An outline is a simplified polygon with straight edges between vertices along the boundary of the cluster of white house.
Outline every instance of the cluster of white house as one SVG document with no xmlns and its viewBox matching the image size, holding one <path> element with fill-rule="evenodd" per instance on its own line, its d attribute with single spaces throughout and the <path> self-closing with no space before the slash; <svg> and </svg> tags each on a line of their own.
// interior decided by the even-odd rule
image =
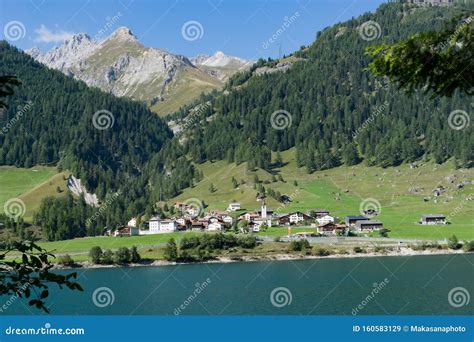
<svg viewBox="0 0 474 342">
<path fill-rule="evenodd" d="M 145 229 L 139 229 L 136 218 L 132 218 L 127 225 L 113 231 L 113 236 L 136 235 L 144 235 L 165 233 L 188 230 L 197 231 L 221 231 L 231 227 L 236 220 L 245 224 L 239 224 L 240 232 L 257 232 L 266 227 L 272 227 L 272 223 L 278 226 L 288 226 L 305 224 L 315 228 L 320 235 L 333 235 L 345 233 L 351 230 L 357 232 L 367 232 L 378 231 L 384 228 L 382 222 L 370 219 L 370 217 L 364 215 L 346 216 L 343 224 L 337 222 L 327 209 L 316 209 L 307 214 L 298 211 L 279 215 L 267 207 L 263 199 L 260 207 L 251 212 L 244 212 L 234 219 L 231 213 L 242 209 L 238 202 L 230 203 L 226 211 L 212 211 L 198 218 L 199 210 L 180 202 L 175 204 L 175 208 L 181 211 L 181 215 L 166 220 L 159 217 L 153 217 L 141 227 Z M 446 217 L 441 214 L 422 215 L 420 223 L 428 225 L 435 224 L 446 224 Z"/>
</svg>

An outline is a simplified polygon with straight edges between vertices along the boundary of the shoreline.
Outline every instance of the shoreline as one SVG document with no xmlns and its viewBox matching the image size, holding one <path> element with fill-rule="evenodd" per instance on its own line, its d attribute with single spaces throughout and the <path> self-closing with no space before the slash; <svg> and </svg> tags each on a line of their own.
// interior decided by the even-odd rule
<svg viewBox="0 0 474 342">
<path fill-rule="evenodd" d="M 385 253 L 375 252 L 364 253 L 332 254 L 326 256 L 312 255 L 281 254 L 277 254 L 266 256 L 246 256 L 235 258 L 219 256 L 214 259 L 206 261 L 186 262 L 176 262 L 157 259 L 147 259 L 139 263 L 101 265 L 103 264 L 94 264 L 89 261 L 79 262 L 75 263 L 75 266 L 62 266 L 55 264 L 52 269 L 59 269 L 63 270 L 70 269 L 89 269 L 129 267 L 153 267 L 183 265 L 212 264 L 220 263 L 224 264 L 229 263 L 242 263 L 268 261 L 286 261 L 305 260 L 328 259 L 339 259 L 383 257 L 412 256 L 454 255 L 465 254 L 472 254 L 472 252 L 468 252 L 461 250 L 439 249 L 429 249 L 417 251 L 407 247 L 403 247 L 398 251 L 390 251 Z"/>
</svg>

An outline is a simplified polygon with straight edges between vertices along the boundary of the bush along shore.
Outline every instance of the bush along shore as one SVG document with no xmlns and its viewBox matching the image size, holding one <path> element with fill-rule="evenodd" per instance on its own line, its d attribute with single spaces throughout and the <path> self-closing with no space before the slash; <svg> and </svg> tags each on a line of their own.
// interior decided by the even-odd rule
<svg viewBox="0 0 474 342">
<path fill-rule="evenodd" d="M 255 236 L 246 236 L 240 237 L 229 234 L 216 233 L 218 234 L 204 234 L 200 236 L 185 237 L 177 243 L 172 237 L 159 251 L 157 257 L 142 258 L 136 246 L 129 248 L 121 247 L 114 251 L 110 250 L 103 250 L 98 246 L 92 247 L 88 253 L 89 261 L 75 262 L 70 255 L 61 255 L 56 258 L 56 268 L 64 268 L 83 267 L 88 268 L 142 266 L 158 266 L 191 263 L 220 263 L 277 260 L 313 259 L 324 258 L 342 258 L 421 255 L 453 254 L 470 253 L 474 252 L 474 240 L 463 243 L 453 236 L 444 244 L 439 244 L 435 242 L 424 242 L 403 247 L 362 245 L 351 246 L 311 244 L 307 239 L 294 240 L 288 243 L 276 241 L 272 243 L 260 243 Z"/>
</svg>

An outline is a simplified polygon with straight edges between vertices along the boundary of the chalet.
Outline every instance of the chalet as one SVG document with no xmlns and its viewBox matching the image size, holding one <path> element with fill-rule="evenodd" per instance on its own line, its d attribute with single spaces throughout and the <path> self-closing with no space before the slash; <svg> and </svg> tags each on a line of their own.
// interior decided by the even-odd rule
<svg viewBox="0 0 474 342">
<path fill-rule="evenodd" d="M 278 221 L 279 225 L 286 225 L 297 224 L 302 222 L 311 220 L 311 217 L 301 212 L 294 212 L 286 215 L 284 215 L 278 218 Z"/>
<path fill-rule="evenodd" d="M 369 220 L 369 218 L 365 216 L 360 216 L 361 215 L 357 216 L 346 216 L 345 221 L 345 223 L 347 227 L 355 225 L 357 221 L 365 221 Z"/>
<path fill-rule="evenodd" d="M 232 224 L 233 222 L 233 217 L 228 214 L 227 211 L 213 211 L 209 213 L 211 215 L 218 218 L 220 220 L 227 224 Z"/>
<path fill-rule="evenodd" d="M 177 230 L 177 222 L 174 220 L 162 220 L 159 218 L 153 218 L 149 220 L 149 234 L 161 233 L 166 232 L 172 232 Z"/>
<path fill-rule="evenodd" d="M 424 225 L 430 225 L 447 224 L 445 215 L 439 214 L 428 214 L 426 215 L 422 215 L 421 220 L 421 224 Z"/>
<path fill-rule="evenodd" d="M 124 226 L 120 228 L 119 228 L 114 231 L 114 235 L 115 237 L 122 236 L 135 236 L 139 235 L 139 233 L 138 228 L 134 227 Z"/>
<path fill-rule="evenodd" d="M 336 224 L 333 222 L 329 222 L 319 225 L 317 228 L 318 233 L 322 235 L 336 235 L 338 231 L 342 232 L 344 230 L 345 226 L 346 225 L 342 225 Z"/>
<path fill-rule="evenodd" d="M 232 211 L 236 211 L 241 209 L 241 206 L 239 202 L 231 202 L 233 203 L 229 203 L 227 210 L 227 211 L 231 212 Z"/>
<path fill-rule="evenodd" d="M 233 223 L 233 219 L 232 216 L 228 215 L 220 215 L 219 217 L 224 223 L 231 224 Z"/>
<path fill-rule="evenodd" d="M 325 209 L 316 209 L 311 211 L 313 212 L 311 213 L 314 213 L 315 218 L 318 218 L 329 215 L 329 211 Z"/>
<path fill-rule="evenodd" d="M 383 228 L 383 223 L 379 221 L 365 220 L 358 220 L 355 225 L 356 225 L 357 232 L 358 231 L 362 232 L 365 231 L 370 231 L 379 230 Z"/>
<path fill-rule="evenodd" d="M 258 219 L 260 216 L 256 213 L 251 212 L 247 212 L 239 216 L 239 220 L 245 220 L 249 222 L 253 221 L 254 219 Z"/>
<path fill-rule="evenodd" d="M 189 215 L 190 216 L 195 217 L 199 215 L 202 209 L 200 206 L 195 205 L 191 205 L 184 202 L 177 202 L 174 204 L 174 208 L 178 210 L 182 213 L 183 216 Z"/>
<path fill-rule="evenodd" d="M 259 219 L 258 219 L 249 223 L 249 229 L 254 232 L 259 232 L 261 229 L 262 225 L 267 224 L 268 227 L 268 223 L 267 220 Z"/>
<path fill-rule="evenodd" d="M 317 218 L 316 219 L 319 225 L 323 225 L 327 223 L 334 223 L 335 221 L 334 217 L 333 217 L 329 215 L 327 215 Z"/>
<path fill-rule="evenodd" d="M 201 231 L 205 229 L 205 227 L 203 223 L 204 222 L 197 221 L 193 221 L 191 225 L 191 230 L 194 231 Z"/>
<path fill-rule="evenodd" d="M 215 221 L 208 224 L 207 229 L 209 231 L 220 231 L 224 229 L 224 225 L 223 222 L 219 221 Z"/>
</svg>

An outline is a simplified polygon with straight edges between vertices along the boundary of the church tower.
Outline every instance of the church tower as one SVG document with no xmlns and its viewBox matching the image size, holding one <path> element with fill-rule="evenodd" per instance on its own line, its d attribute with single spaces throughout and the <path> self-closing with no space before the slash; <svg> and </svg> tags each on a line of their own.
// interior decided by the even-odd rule
<svg viewBox="0 0 474 342">
<path fill-rule="evenodd" d="M 266 204 L 264 199 L 262 200 L 261 211 L 261 218 L 266 219 L 267 217 L 267 209 Z"/>
</svg>

